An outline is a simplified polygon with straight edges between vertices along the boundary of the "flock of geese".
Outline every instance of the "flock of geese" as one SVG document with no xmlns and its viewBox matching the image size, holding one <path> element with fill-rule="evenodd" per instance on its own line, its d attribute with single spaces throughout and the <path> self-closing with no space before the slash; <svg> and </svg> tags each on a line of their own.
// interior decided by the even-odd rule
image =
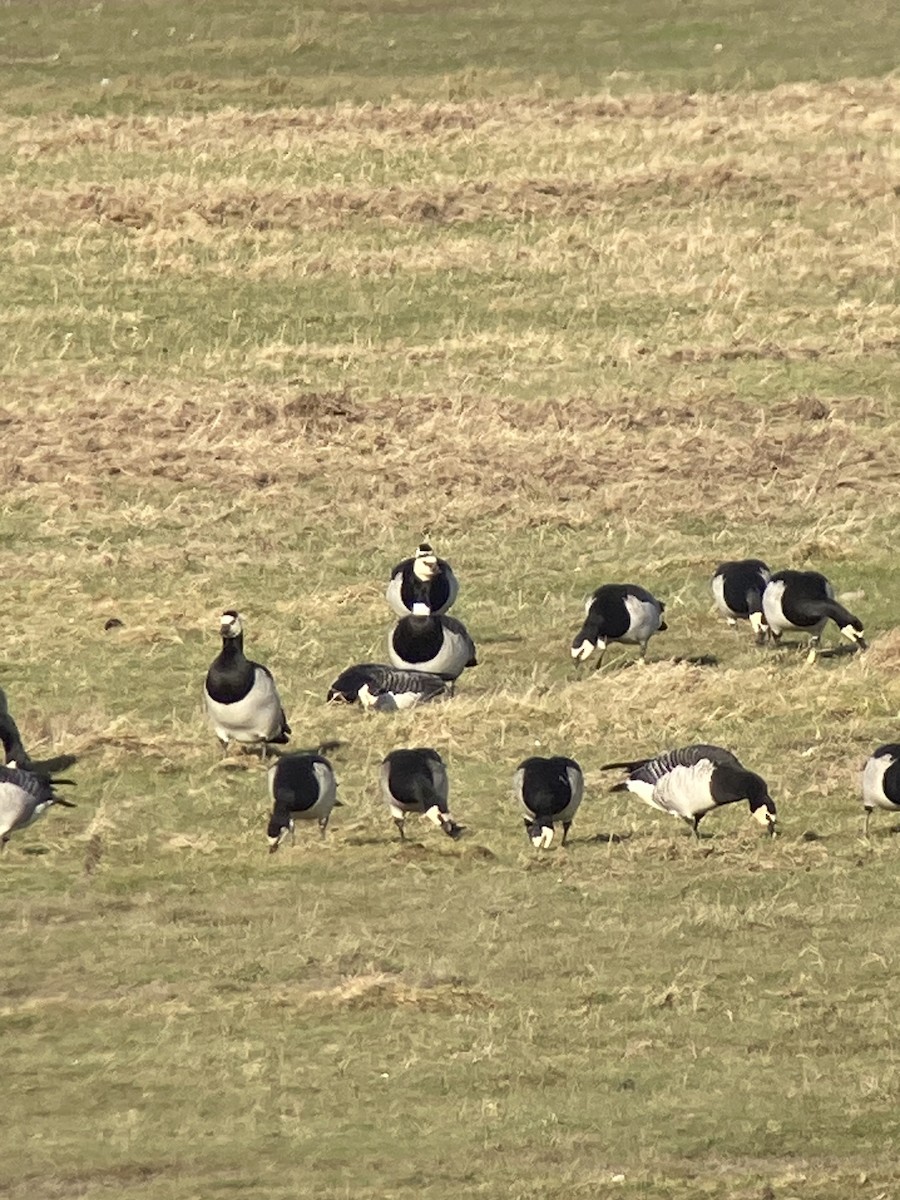
<svg viewBox="0 0 900 1200">
<path fill-rule="evenodd" d="M 403 710 L 450 695 L 463 670 L 477 665 L 476 647 L 463 622 L 447 615 L 460 590 L 453 568 L 425 542 L 392 570 L 384 598 L 397 618 L 387 640 L 387 663 L 357 663 L 341 673 L 328 690 L 327 700 L 387 711 Z M 778 641 L 786 631 L 798 631 L 809 636 L 807 659 L 812 663 L 820 652 L 821 634 L 830 619 L 857 650 L 866 649 L 862 621 L 837 602 L 831 583 L 818 572 L 789 570 L 772 573 L 761 559 L 722 562 L 711 579 L 717 611 L 733 626 L 746 620 L 759 643 Z M 729 750 L 713 745 L 692 745 L 642 759 L 608 764 L 601 769 L 625 772 L 610 791 L 628 790 L 652 808 L 685 820 L 698 838 L 700 820 L 715 808 L 746 800 L 752 817 L 773 836 L 776 831 L 776 810 L 763 777 L 745 768 Z M 204 684 L 204 703 L 211 725 L 226 754 L 231 743 L 259 747 L 264 760 L 270 747 L 288 743 L 291 731 L 271 670 L 245 657 L 241 614 L 227 609 L 219 619 L 222 648 L 209 667 Z M 663 602 L 635 584 L 604 584 L 587 599 L 584 621 L 570 648 L 575 665 L 586 663 L 596 652 L 598 668 L 610 643 L 637 644 L 644 659 L 651 637 L 666 630 Z M 324 837 L 333 808 L 339 804 L 334 768 L 322 753 L 278 753 L 267 779 L 272 808 L 267 831 L 270 853 L 294 833 L 295 821 L 316 822 Z M 572 757 L 528 757 L 514 771 L 513 789 L 529 839 L 537 849 L 549 848 L 560 825 L 564 845 L 584 792 L 583 770 Z M 464 831 L 449 813 L 447 768 L 436 749 L 424 747 L 392 750 L 381 764 L 381 794 L 403 839 L 406 817 L 416 813 L 454 839 Z M 55 789 L 71 781 L 47 776 L 32 768 L 17 728 L 4 703 L 0 705 L 0 729 L 5 755 L 0 771 L 0 848 L 55 804 L 72 807 Z M 866 837 L 873 809 L 900 811 L 900 743 L 880 746 L 863 766 L 862 791 Z"/>
</svg>

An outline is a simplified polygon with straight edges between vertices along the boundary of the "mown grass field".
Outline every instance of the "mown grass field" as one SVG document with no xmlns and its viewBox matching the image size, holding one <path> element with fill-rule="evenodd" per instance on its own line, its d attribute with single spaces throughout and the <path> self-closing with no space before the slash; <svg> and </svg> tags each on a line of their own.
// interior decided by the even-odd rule
<svg viewBox="0 0 900 1200">
<path fill-rule="evenodd" d="M 900 1193 L 895 821 L 876 815 L 870 844 L 861 840 L 857 772 L 873 747 L 900 735 L 897 610 L 898 171 L 895 6 L 727 4 L 509 5 L 198 3 L 12 3 L 0 7 L 0 218 L 3 637 L 0 683 L 35 759 L 74 754 L 77 804 L 14 837 L 0 864 L 0 1013 L 5 1091 L 0 1193 L 15 1199 L 347 1198 L 886 1200 Z M 244 613 L 248 651 L 274 668 L 300 748 L 333 738 L 342 799 L 325 843 L 300 829 L 296 847 L 267 855 L 265 774 L 257 758 L 221 758 L 199 702 L 222 608 Z M 381 658 L 390 616 L 381 596 L 389 568 L 427 533 L 454 566 L 480 660 L 448 704 L 392 716 L 326 707 L 327 684 L 350 662 Z M 708 581 L 718 560 L 747 554 L 825 572 L 865 622 L 870 650 L 805 666 L 801 652 L 760 650 L 713 618 Z M 769 780 L 783 834 L 763 842 L 745 807 L 709 816 L 698 847 L 684 827 L 608 790 L 601 764 L 699 740 L 721 742 Z M 666 601 L 668 625 L 642 669 L 613 647 L 601 672 L 575 677 L 567 655 L 586 593 L 603 581 L 640 581 Z M 453 811 L 468 833 L 456 844 L 423 826 L 402 846 L 376 791 L 380 758 L 399 745 L 435 745 L 449 762 Z M 577 757 L 589 784 L 568 848 L 534 855 L 508 792 L 514 766 L 538 749 Z"/>
</svg>

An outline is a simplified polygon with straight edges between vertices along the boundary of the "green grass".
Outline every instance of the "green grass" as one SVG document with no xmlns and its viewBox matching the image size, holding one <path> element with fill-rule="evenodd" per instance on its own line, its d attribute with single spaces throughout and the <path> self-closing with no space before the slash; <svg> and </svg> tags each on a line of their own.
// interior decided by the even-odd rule
<svg viewBox="0 0 900 1200">
<path fill-rule="evenodd" d="M 239 0 L 228 3 L 106 0 L 101 4 L 9 0 L 0 17 L 0 45 L 9 111 L 109 113 L 217 108 L 229 104 L 261 109 L 273 104 L 382 103 L 398 97 L 426 101 L 531 93 L 570 96 L 610 89 L 620 94 L 636 87 L 713 90 L 881 74 L 895 68 L 898 22 L 895 7 L 884 0 L 849 10 L 836 3 L 783 5 L 768 3 L 648 0 L 626 6 L 578 1 L 551 9 L 542 4 L 494 3 L 445 4 L 390 0 L 321 6 L 264 0 L 250 8 Z"/>
<path fill-rule="evenodd" d="M 14 1200 L 223 1198 L 571 1200 L 884 1200 L 900 1187 L 894 1147 L 900 1076 L 893 995 L 900 945 L 890 911 L 897 856 L 892 818 L 876 816 L 870 844 L 859 838 L 858 768 L 876 744 L 897 738 L 896 530 L 897 352 L 895 7 L 736 4 L 541 5 L 14 3 L 0 7 L 0 241 L 4 622 L 0 683 L 35 758 L 74 755 L 77 803 L 14 837 L 0 864 L 0 1033 L 7 1090 L 0 1191 Z M 324 844 L 304 830 L 275 856 L 267 855 L 265 773 L 252 757 L 223 763 L 199 705 L 219 611 L 243 610 L 249 651 L 274 669 L 300 748 L 331 739 L 343 801 Z M 395 716 L 329 709 L 324 692 L 343 666 L 384 656 L 386 572 L 427 533 L 454 565 L 480 661 L 447 704 Z M 806 666 L 794 650 L 760 651 L 712 617 L 708 581 L 717 560 L 748 554 L 825 571 L 864 620 L 871 650 Z M 783 836 L 762 843 L 744 808 L 711 815 L 698 846 L 679 825 L 608 790 L 602 763 L 697 740 L 726 744 L 770 781 Z M 585 595 L 602 581 L 640 581 L 666 600 L 669 625 L 640 669 L 614 648 L 601 672 L 576 679 L 567 654 Z M 468 833 L 456 844 L 415 823 L 402 846 L 377 793 L 378 763 L 392 747 L 434 744 L 449 762 L 453 811 Z M 508 791 L 516 763 L 538 751 L 574 754 L 586 770 L 587 796 L 567 849 L 533 854 Z"/>
</svg>

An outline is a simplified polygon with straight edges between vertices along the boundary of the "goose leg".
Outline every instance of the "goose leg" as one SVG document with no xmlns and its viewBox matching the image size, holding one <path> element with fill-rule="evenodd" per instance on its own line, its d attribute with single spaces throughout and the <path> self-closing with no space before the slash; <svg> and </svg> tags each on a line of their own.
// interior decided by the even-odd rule
<svg viewBox="0 0 900 1200">
<path fill-rule="evenodd" d="M 563 823 L 563 835 L 560 843 L 561 847 L 565 846 L 572 821 L 568 821 Z"/>
</svg>

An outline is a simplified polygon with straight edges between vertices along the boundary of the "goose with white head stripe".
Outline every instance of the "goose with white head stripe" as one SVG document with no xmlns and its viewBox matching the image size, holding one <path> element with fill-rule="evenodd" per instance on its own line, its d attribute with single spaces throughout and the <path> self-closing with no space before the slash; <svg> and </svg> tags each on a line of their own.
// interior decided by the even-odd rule
<svg viewBox="0 0 900 1200">
<path fill-rule="evenodd" d="M 656 633 L 668 629 L 663 617 L 665 605 L 643 587 L 631 584 L 607 584 L 596 589 L 585 605 L 586 617 L 584 624 L 572 643 L 571 654 L 576 664 L 586 662 L 595 650 L 599 650 L 599 656 L 594 669 L 600 668 L 607 645 L 612 642 L 640 645 L 642 661 L 646 656 L 649 639 Z"/>
<path fill-rule="evenodd" d="M 716 808 L 747 800 L 753 818 L 773 836 L 776 831 L 776 810 L 764 779 L 743 766 L 733 753 L 718 746 L 701 744 L 673 750 L 651 758 L 606 764 L 602 770 L 624 769 L 629 777 L 610 788 L 612 792 L 627 790 L 635 794 L 650 807 L 680 818 L 690 824 L 695 837 L 699 837 L 698 827 L 703 817 Z"/>
<path fill-rule="evenodd" d="M 268 668 L 245 657 L 243 649 L 243 626 L 240 614 L 233 610 L 226 610 L 219 621 L 223 648 L 209 667 L 204 684 L 204 699 L 206 710 L 217 736 L 226 752 L 230 741 L 261 747 L 264 759 L 269 744 L 287 744 L 291 731 L 271 672 Z"/>
<path fill-rule="evenodd" d="M 819 650 L 821 635 L 829 619 L 834 621 L 843 636 L 853 645 L 862 651 L 867 648 L 861 620 L 836 601 L 833 587 L 825 575 L 812 571 L 783 570 L 773 574 L 765 589 L 762 602 L 765 621 L 773 640 L 777 642 L 785 631 L 799 631 L 809 634 L 807 662 L 814 662 Z"/>
<path fill-rule="evenodd" d="M 390 608 L 401 618 L 411 613 L 416 600 L 423 601 L 436 616 L 446 613 L 454 603 L 458 594 L 458 582 L 449 563 L 437 556 L 429 543 L 423 542 L 418 547 L 414 557 L 403 560 L 392 569 L 385 596 Z"/>
<path fill-rule="evenodd" d="M 578 763 L 568 757 L 556 756 L 547 758 L 534 755 L 520 763 L 513 777 L 513 792 L 520 805 L 527 834 L 536 849 L 547 849 L 552 844 L 557 823 L 564 827 L 560 846 L 565 846 L 571 824 L 582 800 L 584 787 L 583 773 Z"/>
</svg>

